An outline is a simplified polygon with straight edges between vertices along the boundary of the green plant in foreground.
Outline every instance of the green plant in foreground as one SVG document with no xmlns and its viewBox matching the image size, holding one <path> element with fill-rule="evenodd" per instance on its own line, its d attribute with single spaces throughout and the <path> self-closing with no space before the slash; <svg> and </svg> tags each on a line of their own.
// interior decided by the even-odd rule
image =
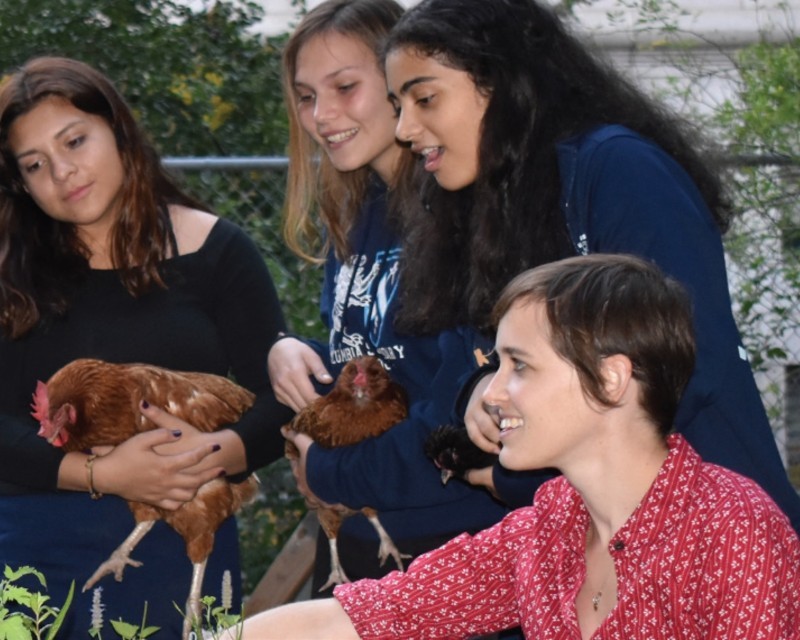
<svg viewBox="0 0 800 640">
<path fill-rule="evenodd" d="M 231 576 L 229 571 L 223 572 L 220 606 L 214 607 L 216 600 L 213 596 L 206 596 L 201 599 L 204 615 L 202 619 L 194 621 L 193 628 L 190 634 L 190 640 L 215 640 L 219 638 L 221 633 L 228 629 L 233 627 L 241 620 L 242 616 L 231 613 L 232 605 L 232 593 Z M 120 620 L 110 620 L 109 622 L 115 634 L 124 640 L 144 640 L 157 634 L 161 627 L 146 624 L 147 605 L 145 601 L 141 624 L 139 626 Z M 102 595 L 102 587 L 96 587 L 93 592 L 92 615 L 92 626 L 89 632 L 89 636 L 98 640 L 103 640 L 102 632 L 104 625 Z M 184 611 L 175 603 L 176 609 L 180 615 L 184 615 Z M 239 630 L 237 638 L 242 634 Z"/>
<path fill-rule="evenodd" d="M 55 638 L 72 600 L 74 589 L 74 581 L 71 585 L 65 602 L 60 608 L 49 605 L 49 596 L 36 592 L 18 584 L 21 579 L 27 576 L 34 576 L 45 590 L 47 581 L 42 573 L 26 565 L 15 570 L 5 565 L 3 577 L 0 581 L 0 640 L 51 640 Z M 18 605 L 30 611 L 11 611 L 8 605 Z"/>
<path fill-rule="evenodd" d="M 6 565 L 3 577 L 0 581 L 0 640 L 55 640 L 73 598 L 74 581 L 71 585 L 64 604 L 59 608 L 48 605 L 49 597 L 19 584 L 22 579 L 29 576 L 35 577 L 43 589 L 47 590 L 45 576 L 34 568 L 25 566 L 15 570 Z M 220 606 L 215 606 L 216 599 L 212 596 L 206 596 L 201 599 L 204 611 L 202 620 L 196 620 L 190 636 L 191 640 L 218 640 L 225 631 L 235 627 L 242 619 L 241 615 L 230 613 L 233 607 L 231 577 L 227 570 L 223 575 Z M 147 602 L 145 602 L 142 620 L 138 626 L 121 620 L 110 620 L 109 624 L 116 636 L 125 640 L 144 640 L 157 634 L 161 627 L 147 625 Z M 96 587 L 93 592 L 91 628 L 87 632 L 88 637 L 102 640 L 105 623 L 103 614 L 105 608 L 102 602 L 102 587 Z M 25 611 L 11 611 L 10 606 L 24 607 Z M 241 638 L 241 627 L 235 637 Z M 176 605 L 179 612 L 183 616 L 183 611 Z"/>
</svg>

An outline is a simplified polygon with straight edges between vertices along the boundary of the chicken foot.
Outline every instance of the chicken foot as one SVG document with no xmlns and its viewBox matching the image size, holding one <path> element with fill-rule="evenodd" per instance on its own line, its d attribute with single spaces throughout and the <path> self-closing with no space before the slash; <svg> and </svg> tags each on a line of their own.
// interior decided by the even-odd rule
<svg viewBox="0 0 800 640">
<path fill-rule="evenodd" d="M 201 621 L 201 617 L 202 611 L 200 601 L 204 575 L 207 562 L 207 558 L 200 562 L 193 563 L 193 571 L 190 592 L 186 602 L 183 629 L 182 640 L 188 640 L 194 624 Z"/>
<path fill-rule="evenodd" d="M 341 565 L 339 557 L 336 537 L 328 537 L 330 552 L 330 562 L 331 570 L 327 582 L 319 588 L 320 593 L 337 584 L 341 584 L 350 582 Z"/>
<path fill-rule="evenodd" d="M 343 518 L 356 512 L 344 508 L 319 508 L 318 513 L 319 523 L 328 539 L 330 552 L 330 573 L 327 581 L 320 587 L 319 592 L 324 591 L 334 585 L 350 582 L 341 564 L 338 551 L 337 536 Z M 412 557 L 400 552 L 391 538 L 380 522 L 377 511 L 373 508 L 365 507 L 360 511 L 368 520 L 375 530 L 379 538 L 379 549 L 378 556 L 382 566 L 391 555 L 400 570 L 404 568 L 403 559 Z"/>
<path fill-rule="evenodd" d="M 102 563 L 84 585 L 82 591 L 85 592 L 92 587 L 103 577 L 108 574 L 113 573 L 116 581 L 121 582 L 123 578 L 123 573 L 126 566 L 140 567 L 143 563 L 130 558 L 130 554 L 136 546 L 152 528 L 156 521 L 151 520 L 137 523 L 135 527 L 131 533 L 106 561 Z"/>
<path fill-rule="evenodd" d="M 401 554 L 399 550 L 389 535 L 380 522 L 376 510 L 369 508 L 362 508 L 362 512 L 376 531 L 378 535 L 380 543 L 378 556 L 382 567 L 390 555 L 393 558 L 401 571 L 405 568 L 402 561 L 403 557 L 407 559 L 413 557 L 407 554 Z"/>
</svg>

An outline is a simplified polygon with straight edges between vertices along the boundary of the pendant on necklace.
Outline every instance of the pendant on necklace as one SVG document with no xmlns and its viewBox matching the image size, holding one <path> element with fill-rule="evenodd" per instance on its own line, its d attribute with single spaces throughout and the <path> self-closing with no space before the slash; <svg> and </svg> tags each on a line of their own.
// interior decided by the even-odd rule
<svg viewBox="0 0 800 640">
<path fill-rule="evenodd" d="M 599 603 L 602 596 L 602 591 L 598 591 L 591 599 L 592 604 L 594 612 L 598 611 Z"/>
</svg>

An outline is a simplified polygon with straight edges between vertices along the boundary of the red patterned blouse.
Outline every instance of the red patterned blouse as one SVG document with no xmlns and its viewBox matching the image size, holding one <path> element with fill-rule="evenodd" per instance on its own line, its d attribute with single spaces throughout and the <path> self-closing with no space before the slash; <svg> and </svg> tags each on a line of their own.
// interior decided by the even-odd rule
<svg viewBox="0 0 800 640">
<path fill-rule="evenodd" d="M 755 483 L 721 467 L 703 462 L 681 435 L 669 436 L 670 452 L 646 496 L 609 545 L 618 578 L 618 603 L 594 634 L 593 639 L 800 639 L 800 542 L 782 512 Z M 335 594 L 362 638 L 462 638 L 521 625 L 526 637 L 540 639 L 581 639 L 574 601 L 585 576 L 584 547 L 589 518 L 580 496 L 562 476 L 547 483 L 538 490 L 533 507 L 516 510 L 495 526 L 473 536 L 464 534 L 413 562 L 406 573 L 395 572 L 380 580 L 365 580 L 337 587 Z"/>
</svg>

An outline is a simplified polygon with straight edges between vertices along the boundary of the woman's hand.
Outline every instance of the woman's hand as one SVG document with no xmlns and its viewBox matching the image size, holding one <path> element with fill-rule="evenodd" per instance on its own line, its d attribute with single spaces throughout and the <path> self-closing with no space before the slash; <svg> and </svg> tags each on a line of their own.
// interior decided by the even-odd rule
<svg viewBox="0 0 800 640">
<path fill-rule="evenodd" d="M 92 468 L 92 481 L 94 489 L 101 493 L 115 494 L 127 500 L 143 502 L 172 511 L 192 499 L 203 484 L 226 473 L 224 468 L 214 462 L 212 455 L 220 449 L 217 443 L 203 444 L 185 451 L 164 456 L 156 451 L 159 446 L 174 443 L 182 437 L 180 432 L 167 429 L 157 429 L 138 434 L 114 448 L 108 454 L 95 458 Z"/>
<path fill-rule="evenodd" d="M 271 383 L 277 399 L 297 412 L 319 396 L 310 380 L 312 374 L 320 383 L 331 384 L 333 380 L 320 357 L 311 347 L 301 341 L 294 338 L 289 337 L 281 339 L 274 343 L 268 355 L 268 370 Z"/>
<path fill-rule="evenodd" d="M 464 419 L 468 434 L 473 443 L 481 449 L 489 453 L 500 454 L 500 431 L 496 418 L 497 414 L 492 407 L 483 401 L 483 392 L 487 388 L 493 374 L 488 373 L 476 383 L 466 409 Z"/>
<path fill-rule="evenodd" d="M 189 423 L 155 406 L 142 404 L 140 408 L 142 414 L 159 427 L 173 431 L 180 432 L 181 436 L 171 442 L 157 446 L 154 450 L 161 455 L 172 455 L 210 446 L 215 451 L 201 462 L 207 468 L 214 466 L 221 466 L 227 474 L 231 475 L 243 472 L 247 469 L 247 460 L 243 442 L 239 436 L 234 431 L 227 429 L 211 432 L 202 432 Z"/>
<path fill-rule="evenodd" d="M 464 477 L 463 475 L 465 481 L 472 485 L 486 488 L 495 498 L 499 499 L 494 486 L 493 479 L 493 468 L 492 466 L 479 469 L 471 469 L 465 472 Z"/>
</svg>

